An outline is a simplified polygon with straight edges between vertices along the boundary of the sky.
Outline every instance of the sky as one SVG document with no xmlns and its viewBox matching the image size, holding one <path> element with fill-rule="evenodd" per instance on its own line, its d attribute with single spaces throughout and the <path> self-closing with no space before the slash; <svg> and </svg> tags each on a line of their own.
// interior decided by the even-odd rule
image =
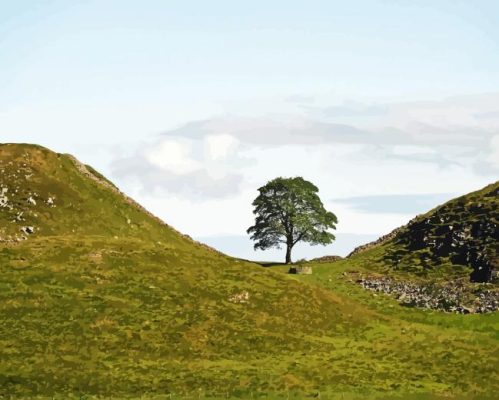
<svg viewBox="0 0 499 400">
<path fill-rule="evenodd" d="M 357 245 L 370 241 L 443 202 L 499 179 L 499 2 L 494 0 L 452 1 L 355 0 L 351 1 L 174 1 L 144 0 L 30 1 L 0 1 L 0 142 L 38 143 L 59 152 L 68 152 L 101 171 L 132 197 L 177 229 L 234 256 L 271 261 L 283 257 L 283 250 L 254 251 L 245 230 L 254 222 L 251 205 L 259 187 L 277 176 L 302 176 L 315 184 L 326 207 L 338 216 L 337 240 L 330 246 L 298 245 L 293 258 L 309 258 L 330 254 L 346 255 Z"/>
</svg>

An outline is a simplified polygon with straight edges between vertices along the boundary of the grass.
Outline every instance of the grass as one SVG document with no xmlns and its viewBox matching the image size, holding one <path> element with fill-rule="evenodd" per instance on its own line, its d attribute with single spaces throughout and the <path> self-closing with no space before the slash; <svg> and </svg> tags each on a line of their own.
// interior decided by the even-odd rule
<svg viewBox="0 0 499 400">
<path fill-rule="evenodd" d="M 16 236 L 20 224 L 30 223 L 39 229 L 26 240 L 0 242 L 0 398 L 100 399 L 105 398 L 171 399 L 213 399 L 236 398 L 287 399 L 320 398 L 329 399 L 493 399 L 499 389 L 497 349 L 499 320 L 497 314 L 463 316 L 401 307 L 389 296 L 376 296 L 348 280 L 344 272 L 373 269 L 383 249 L 379 247 L 348 260 L 313 265 L 313 276 L 286 275 L 287 266 L 262 267 L 253 263 L 226 257 L 186 238 L 149 215 L 108 186 L 80 173 L 71 159 L 34 146 L 0 146 L 0 159 L 5 170 L 0 185 L 19 188 L 14 200 L 15 210 L 0 209 L 0 227 L 3 238 Z M 16 172 L 21 159 L 29 159 L 30 178 L 26 181 Z M 23 209 L 26 221 L 10 223 L 13 213 Z M 38 194 L 36 207 L 24 201 L 30 192 Z M 248 292 L 248 302 L 234 302 L 234 295 Z M 50 207 L 42 200 L 55 195 L 56 207 Z"/>
</svg>

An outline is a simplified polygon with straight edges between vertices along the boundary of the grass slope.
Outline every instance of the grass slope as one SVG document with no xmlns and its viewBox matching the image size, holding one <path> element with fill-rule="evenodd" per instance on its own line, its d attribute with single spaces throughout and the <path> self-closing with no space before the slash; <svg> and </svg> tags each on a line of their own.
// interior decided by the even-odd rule
<svg viewBox="0 0 499 400">
<path fill-rule="evenodd" d="M 23 236 L 22 227 L 29 226 L 34 227 L 35 237 L 59 235 L 82 236 L 91 235 L 127 237 L 139 235 L 143 240 L 153 240 L 161 238 L 173 245 L 182 247 L 189 246 L 193 243 L 159 220 L 149 214 L 137 204 L 122 194 L 108 181 L 90 167 L 85 166 L 69 155 L 57 154 L 40 146 L 28 145 L 2 144 L 0 148 L 0 191 L 6 198 L 6 205 L 0 208 L 0 237 L 4 240 L 18 240 Z"/>
<path fill-rule="evenodd" d="M 371 246 L 361 246 L 368 249 L 380 245 L 385 249 L 380 253 L 380 258 L 373 264 L 385 270 L 405 272 L 424 278 L 441 278 L 445 280 L 471 277 L 475 281 L 484 282 L 490 280 L 491 271 L 499 269 L 499 182 L 495 182 L 478 191 L 456 198 L 430 211 L 417 217 L 405 226 L 398 229 L 389 235 L 390 239 Z"/>
<path fill-rule="evenodd" d="M 402 308 L 388 298 L 372 296 L 344 278 L 342 271 L 369 264 L 369 254 L 360 254 L 353 264 L 350 260 L 317 266 L 317 273 L 309 277 L 282 275 L 282 267 L 264 268 L 248 262 L 231 259 L 185 237 L 152 216 L 117 191 L 112 185 L 68 156 L 56 154 L 34 145 L 1 145 L 0 150 L 0 187 L 6 188 L 7 206 L 0 208 L 0 398 L 188 398 L 301 398 L 316 396 L 333 399 L 390 398 L 493 398 L 499 388 L 497 376 L 497 314 L 468 316 L 448 315 Z M 20 231 L 26 225 L 34 228 L 32 235 Z"/>
</svg>

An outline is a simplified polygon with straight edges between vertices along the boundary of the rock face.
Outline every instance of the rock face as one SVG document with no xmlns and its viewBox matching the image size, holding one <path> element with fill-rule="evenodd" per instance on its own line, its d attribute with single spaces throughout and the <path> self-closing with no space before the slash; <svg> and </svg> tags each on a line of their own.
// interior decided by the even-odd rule
<svg viewBox="0 0 499 400">
<path fill-rule="evenodd" d="M 438 267 L 439 262 L 448 260 L 452 264 L 472 267 L 470 280 L 474 282 L 487 282 L 491 280 L 492 271 L 499 268 L 498 257 L 499 235 L 498 223 L 499 219 L 499 183 L 495 183 L 481 191 L 449 202 L 438 208 L 434 211 L 413 221 L 395 237 L 394 242 L 408 252 L 419 252 L 429 267 Z M 395 253 L 391 255 L 392 261 L 398 261 L 399 256 Z"/>
<path fill-rule="evenodd" d="M 499 181 L 480 190 L 450 201 L 426 214 L 416 217 L 406 225 L 373 242 L 355 249 L 350 256 L 376 246 L 386 244 L 388 249 L 385 259 L 386 263 L 397 269 L 408 270 L 423 274 L 428 271 L 437 269 L 444 265 L 471 269 L 470 280 L 474 282 L 490 282 L 494 270 L 499 270 Z"/>
</svg>

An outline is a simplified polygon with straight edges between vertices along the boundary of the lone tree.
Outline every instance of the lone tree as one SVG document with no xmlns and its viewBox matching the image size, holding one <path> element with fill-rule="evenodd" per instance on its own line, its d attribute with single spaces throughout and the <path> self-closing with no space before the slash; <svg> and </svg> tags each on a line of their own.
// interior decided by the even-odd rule
<svg viewBox="0 0 499 400">
<path fill-rule="evenodd" d="M 318 188 L 310 182 L 305 180 L 301 177 L 287 178 L 280 177 L 270 181 L 259 189 L 259 194 L 253 203 L 254 209 L 253 213 L 256 215 L 255 224 L 248 229 L 247 233 L 251 235 L 251 239 L 255 241 L 254 248 L 263 250 L 274 247 L 281 249 L 281 245 L 286 245 L 286 264 L 291 263 L 291 252 L 294 245 L 300 241 L 307 242 L 313 245 L 321 244 L 325 245 L 331 243 L 336 237 L 327 229 L 336 229 L 337 218 L 333 213 L 326 210 L 318 195 Z"/>
</svg>

